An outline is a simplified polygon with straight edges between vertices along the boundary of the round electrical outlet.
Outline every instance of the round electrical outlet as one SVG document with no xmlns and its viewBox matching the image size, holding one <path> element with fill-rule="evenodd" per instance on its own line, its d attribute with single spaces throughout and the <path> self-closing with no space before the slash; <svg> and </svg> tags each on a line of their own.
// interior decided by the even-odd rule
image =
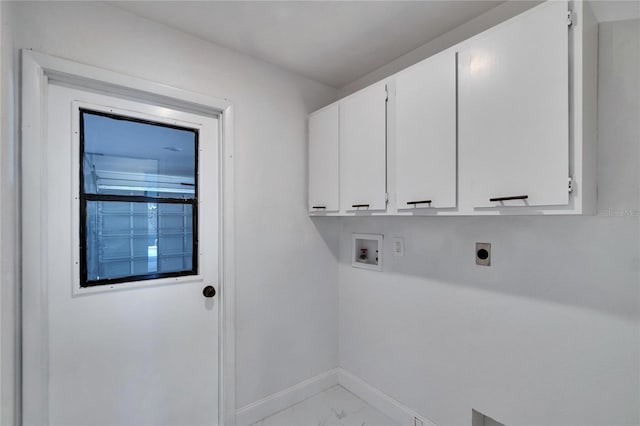
<svg viewBox="0 0 640 426">
<path fill-rule="evenodd" d="M 479 249 L 477 253 L 477 257 L 482 260 L 486 260 L 489 256 L 489 254 L 487 250 L 485 249 Z"/>
</svg>

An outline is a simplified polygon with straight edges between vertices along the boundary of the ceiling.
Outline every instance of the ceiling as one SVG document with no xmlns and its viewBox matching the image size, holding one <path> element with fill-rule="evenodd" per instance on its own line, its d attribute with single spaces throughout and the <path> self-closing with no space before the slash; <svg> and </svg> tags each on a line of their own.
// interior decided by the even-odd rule
<svg viewBox="0 0 640 426">
<path fill-rule="evenodd" d="M 468 1 L 430 1 L 118 1 L 109 3 L 141 16 L 181 30 L 218 44 L 277 65 L 336 88 L 340 88 L 366 74 L 498 5 L 503 1 L 472 0 Z"/>
</svg>

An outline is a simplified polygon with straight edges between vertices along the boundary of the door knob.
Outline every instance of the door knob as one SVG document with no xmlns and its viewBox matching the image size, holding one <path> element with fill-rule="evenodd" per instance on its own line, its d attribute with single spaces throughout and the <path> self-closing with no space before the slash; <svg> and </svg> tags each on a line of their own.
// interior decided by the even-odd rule
<svg viewBox="0 0 640 426">
<path fill-rule="evenodd" d="M 211 298 L 215 296 L 216 295 L 216 291 L 214 287 L 209 285 L 204 288 L 202 293 L 204 297 Z"/>
</svg>

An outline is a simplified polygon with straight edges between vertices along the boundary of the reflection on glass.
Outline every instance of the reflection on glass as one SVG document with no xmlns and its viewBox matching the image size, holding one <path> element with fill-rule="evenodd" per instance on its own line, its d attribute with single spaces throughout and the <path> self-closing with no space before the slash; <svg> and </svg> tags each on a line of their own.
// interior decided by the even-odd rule
<svg viewBox="0 0 640 426">
<path fill-rule="evenodd" d="M 111 116 L 98 115 L 84 111 L 83 116 L 83 172 L 84 190 L 86 194 L 136 195 L 159 197 L 180 198 L 195 198 L 196 131 L 192 130 L 171 128 L 154 124 L 126 120 Z"/>
</svg>

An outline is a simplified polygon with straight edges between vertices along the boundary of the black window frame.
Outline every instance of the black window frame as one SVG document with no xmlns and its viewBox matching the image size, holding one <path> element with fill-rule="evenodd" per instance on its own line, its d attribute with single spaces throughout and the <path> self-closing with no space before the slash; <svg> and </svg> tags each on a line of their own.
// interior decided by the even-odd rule
<svg viewBox="0 0 640 426">
<path fill-rule="evenodd" d="M 199 179 L 199 129 L 152 121 L 109 112 L 99 111 L 87 108 L 79 108 L 79 149 L 80 159 L 79 163 L 80 181 L 79 193 L 80 209 L 80 231 L 79 236 L 80 266 L 80 287 L 83 288 L 143 281 L 162 278 L 171 278 L 198 275 L 198 201 Z M 112 119 L 139 123 L 187 131 L 194 133 L 194 198 L 180 198 L 128 195 L 98 194 L 86 194 L 84 183 L 84 161 L 85 147 L 84 118 L 85 114 L 107 117 Z M 88 280 L 87 251 L 86 247 L 87 237 L 87 205 L 89 201 L 157 203 L 192 205 L 192 268 L 188 270 L 160 273 L 153 273 L 113 278 L 106 278 L 95 280 Z"/>
</svg>

